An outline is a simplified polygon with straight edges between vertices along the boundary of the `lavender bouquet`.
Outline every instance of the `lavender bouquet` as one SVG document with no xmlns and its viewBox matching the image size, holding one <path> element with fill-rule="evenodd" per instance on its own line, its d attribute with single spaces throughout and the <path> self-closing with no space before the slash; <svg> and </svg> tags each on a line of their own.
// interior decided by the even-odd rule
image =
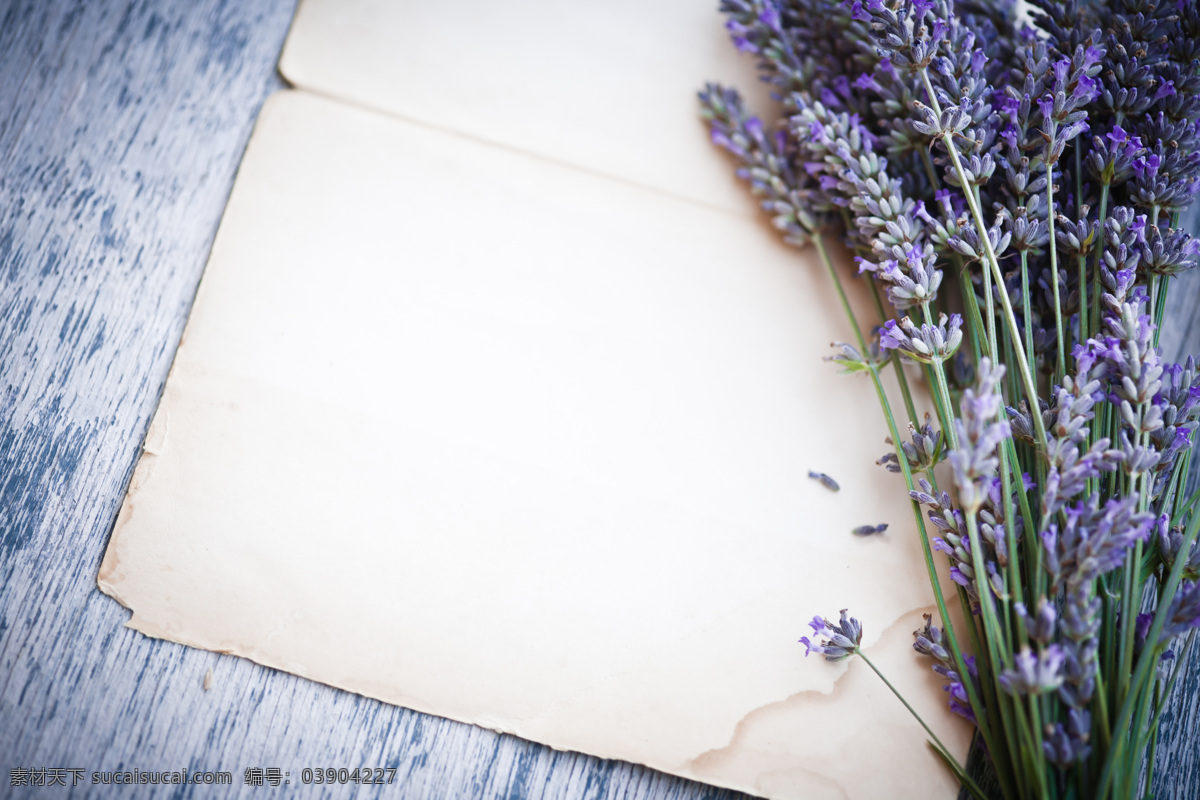
<svg viewBox="0 0 1200 800">
<path fill-rule="evenodd" d="M 940 619 L 916 631 L 914 648 L 945 678 L 951 709 L 966 719 L 1004 797 L 1132 798 L 1148 792 L 1159 719 L 1200 627 L 1200 512 L 1197 495 L 1185 496 L 1193 433 L 1200 424 L 1200 375 L 1194 362 L 1164 364 L 1156 345 L 1172 277 L 1196 264 L 1200 243 L 1178 227 L 1200 184 L 1200 17 L 1195 0 L 1033 0 L 1026 20 L 1013 0 L 722 0 L 736 48 L 755 55 L 785 114 L 771 127 L 748 113 L 736 91 L 712 84 L 699 94 L 714 143 L 726 149 L 787 243 L 815 247 L 857 335 L 854 344 L 838 344 L 834 362 L 871 380 L 894 444 L 879 464 L 904 478 Z M 843 611 L 837 623 L 818 616 L 803 644 L 831 661 L 860 656 L 861 624 Z M 855 317 L 829 249 L 838 242 L 852 253 L 876 300 L 882 327 L 865 328 Z M 973 796 L 987 795 L 927 727 L 934 748 Z M 924 379 L 937 416 L 918 418 L 909 381 Z M 884 380 L 897 380 L 905 409 L 891 407 Z M 945 596 L 937 571 L 948 568 L 958 596 Z"/>
</svg>

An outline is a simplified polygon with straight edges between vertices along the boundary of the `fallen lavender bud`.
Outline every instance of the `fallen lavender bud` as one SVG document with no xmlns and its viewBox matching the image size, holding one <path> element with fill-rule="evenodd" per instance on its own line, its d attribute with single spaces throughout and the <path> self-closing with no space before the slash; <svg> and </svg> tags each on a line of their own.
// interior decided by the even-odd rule
<svg viewBox="0 0 1200 800">
<path fill-rule="evenodd" d="M 817 481 L 826 488 L 833 492 L 839 492 L 840 486 L 833 478 L 823 472 L 808 471 L 808 477 Z"/>
<path fill-rule="evenodd" d="M 868 536 L 881 534 L 887 530 L 888 526 L 887 523 L 876 525 L 864 525 L 854 528 L 851 532 L 857 536 Z"/>
</svg>

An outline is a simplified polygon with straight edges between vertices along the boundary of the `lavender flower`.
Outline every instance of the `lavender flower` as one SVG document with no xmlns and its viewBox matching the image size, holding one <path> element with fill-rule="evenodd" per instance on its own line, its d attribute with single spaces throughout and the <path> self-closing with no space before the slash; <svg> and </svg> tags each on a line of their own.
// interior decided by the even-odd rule
<svg viewBox="0 0 1200 800">
<path fill-rule="evenodd" d="M 910 359 L 924 363 L 942 362 L 948 360 L 958 348 L 962 341 L 962 318 L 957 313 L 948 318 L 942 313 L 936 326 L 927 323 L 917 327 L 907 315 L 899 321 L 889 320 L 880 332 L 881 350 L 893 350 Z"/>
<path fill-rule="evenodd" d="M 1043 742 L 1043 749 L 1048 760 L 1061 768 L 1070 768 L 1074 763 L 1085 761 L 1092 751 L 1090 745 L 1091 715 L 1083 709 L 1073 708 L 1068 711 L 1066 727 L 1061 723 L 1054 723 L 1049 734 Z"/>
<path fill-rule="evenodd" d="M 1057 622 L 1058 616 L 1054 606 L 1044 596 L 1039 598 L 1036 613 L 1031 614 L 1027 609 L 1024 603 L 1014 603 L 1014 609 L 1022 620 L 1031 639 L 1041 644 L 1047 644 L 1052 641 L 1057 631 Z"/>
<path fill-rule="evenodd" d="M 960 499 L 965 510 L 972 513 L 979 510 L 986 498 L 986 483 L 995 474 L 998 464 L 996 450 L 1002 441 L 1012 435 L 1008 420 L 995 420 L 1003 403 L 997 388 L 1006 371 L 1002 365 L 994 365 L 985 357 L 979 364 L 976 388 L 965 390 L 960 404 L 961 416 L 954 421 L 959 447 L 949 453 L 949 458 Z"/>
<path fill-rule="evenodd" d="M 859 257 L 860 271 L 869 272 L 888 285 L 888 297 L 894 307 L 901 310 L 936 299 L 943 273 L 935 267 L 936 256 L 932 246 L 926 241 L 921 222 L 916 216 L 918 205 L 905 195 L 901 183 L 887 175 L 887 160 L 876 152 L 876 139 L 854 115 L 830 111 L 823 103 L 798 101 L 801 110 L 791 120 L 791 129 L 804 155 L 804 170 L 818 180 L 817 206 L 823 210 L 847 209 L 855 223 L 854 238 L 870 252 L 871 258 Z"/>
<path fill-rule="evenodd" d="M 1164 640 L 1168 640 L 1189 631 L 1200 627 L 1200 583 L 1192 581 L 1182 581 L 1168 609 L 1166 622 L 1163 628 Z"/>
<path fill-rule="evenodd" d="M 1136 497 L 1109 498 L 1102 507 L 1098 496 L 1092 495 L 1089 499 L 1067 507 L 1064 511 L 1066 521 L 1064 525 L 1051 524 L 1041 536 L 1046 550 L 1047 568 L 1056 581 L 1065 581 L 1069 584 L 1089 583 L 1096 578 L 1122 566 L 1126 551 L 1138 540 L 1145 541 L 1150 533 L 1154 518 L 1148 512 L 1136 512 Z"/>
<path fill-rule="evenodd" d="M 1014 667 L 1001 673 L 998 680 L 1005 692 L 1018 696 L 1039 694 L 1057 689 L 1063 681 L 1063 666 L 1065 655 L 1060 647 L 1052 644 L 1035 653 L 1026 647 L 1014 656 Z"/>
<path fill-rule="evenodd" d="M 703 115 L 709 125 L 713 142 L 733 155 L 739 164 L 737 175 L 750 183 L 752 193 L 760 198 L 762 209 L 771 215 L 772 224 L 783 233 L 785 241 L 796 246 L 807 244 L 811 235 L 825 224 L 821 217 L 811 211 L 807 196 L 809 180 L 807 176 L 794 170 L 787 150 L 789 145 L 783 131 L 768 134 L 759 118 L 747 114 L 738 93 L 711 83 L 699 95 Z"/>
<path fill-rule="evenodd" d="M 1159 556 L 1168 571 L 1174 568 L 1175 562 L 1181 557 L 1186 559 L 1184 570 L 1184 576 L 1192 580 L 1200 579 L 1200 547 L 1190 546 L 1186 552 L 1182 552 L 1183 542 L 1183 530 L 1181 526 L 1170 526 L 1168 517 L 1164 514 L 1157 520 L 1155 541 Z"/>
<path fill-rule="evenodd" d="M 943 460 L 945 454 L 942 433 L 934 430 L 931 416 L 926 412 L 924 425 L 918 429 L 910 422 L 908 428 L 910 441 L 900 443 L 900 450 L 913 473 L 927 472 Z M 897 453 L 893 451 L 882 456 L 876 463 L 885 467 L 889 472 L 898 473 L 902 471 Z M 890 437 L 885 440 L 887 444 L 895 446 Z"/>
<path fill-rule="evenodd" d="M 928 508 L 927 515 L 940 535 L 933 537 L 932 543 L 933 549 L 945 553 L 950 563 L 950 575 L 955 582 L 964 588 L 970 598 L 978 600 L 979 596 L 971 551 L 971 546 L 967 527 L 962 512 L 955 508 L 949 494 L 943 491 L 935 491 L 929 481 L 922 478 L 919 482 L 921 489 L 910 492 L 911 499 Z"/>
<path fill-rule="evenodd" d="M 813 630 L 813 638 L 801 637 L 799 641 L 806 646 L 806 656 L 814 652 L 824 655 L 827 661 L 838 661 L 849 657 L 857 651 L 862 638 L 862 629 L 858 620 L 847 616 L 847 610 L 843 609 L 840 613 L 840 622 L 836 624 L 818 616 L 809 623 Z"/>
<path fill-rule="evenodd" d="M 1077 347 L 1073 355 L 1076 363 L 1076 375 L 1064 377 L 1065 386 L 1057 389 L 1054 404 L 1048 408 L 1043 420 L 1049 437 L 1047 455 L 1049 466 L 1042 488 L 1044 516 L 1051 518 L 1058 514 L 1068 502 L 1087 492 L 1088 481 L 1095 479 L 1102 473 L 1113 471 L 1124 458 L 1121 452 L 1110 448 L 1110 440 L 1102 437 L 1086 448 L 1090 432 L 1088 424 L 1094 417 L 1092 410 L 1097 400 L 1102 398 L 1102 380 L 1108 376 L 1109 366 L 1097 353 L 1097 348 Z M 1022 422 L 1022 428 L 1029 424 Z"/>
<path fill-rule="evenodd" d="M 1193 238 L 1184 231 L 1174 229 L 1160 230 L 1158 226 L 1148 225 L 1145 230 L 1141 261 L 1142 269 L 1147 273 L 1163 276 L 1173 276 L 1185 270 L 1195 267 L 1197 257 L 1200 253 L 1200 241 Z"/>
<path fill-rule="evenodd" d="M 942 630 L 932 624 L 932 616 L 924 615 L 925 625 L 919 630 L 914 632 L 914 650 L 935 660 L 933 670 L 946 679 L 944 689 L 948 694 L 948 703 L 951 711 L 973 723 L 976 719 L 969 702 L 969 696 L 964 679 L 956 669 L 953 657 L 947 648 Z M 970 673 L 967 679 L 974 682 L 977 676 L 974 670 L 974 660 L 967 655 L 964 660 Z"/>
</svg>

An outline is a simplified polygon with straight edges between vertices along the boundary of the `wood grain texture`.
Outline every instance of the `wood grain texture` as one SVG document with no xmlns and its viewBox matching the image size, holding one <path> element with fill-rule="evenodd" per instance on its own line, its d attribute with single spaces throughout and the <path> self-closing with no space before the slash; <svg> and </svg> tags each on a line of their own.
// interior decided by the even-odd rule
<svg viewBox="0 0 1200 800">
<path fill-rule="evenodd" d="M 303 766 L 390 766 L 398 769 L 396 784 L 378 794 L 393 797 L 713 798 L 733 795 L 632 765 L 558 752 L 511 737 L 386 705 L 236 659 L 150 639 L 121 627 L 128 612 L 95 590 L 95 574 L 151 414 L 161 391 L 253 121 L 265 96 L 281 86 L 274 69 L 294 8 L 294 0 L 32 2 L 0 4 L 0 282 L 0 380 L 3 424 L 0 434 L 0 796 L 55 796 L 54 790 L 11 788 L 9 770 L 15 767 L 230 771 L 234 787 L 76 789 L 74 796 L 260 796 L 273 790 L 242 785 L 246 767 L 278 767 L 291 772 L 294 792 Z M 374 796 L 374 789 L 307 791 L 305 796 Z M 204 692 L 205 673 L 212 669 L 212 689 Z"/>
<path fill-rule="evenodd" d="M 553 751 L 519 739 L 385 705 L 236 659 L 149 639 L 121 627 L 128 613 L 95 590 L 95 572 L 167 372 L 251 127 L 263 99 L 280 85 L 274 69 L 295 0 L 87 0 L 0 1 L 0 408 L 0 771 L 0 796 L 56 796 L 52 790 L 12 789 L 7 770 L 16 767 L 221 770 L 233 773 L 233 788 L 192 787 L 126 790 L 124 796 L 259 796 L 273 790 L 243 785 L 246 767 L 281 767 L 296 781 L 305 767 L 388 766 L 398 769 L 396 784 L 378 795 L 399 797 L 694 798 L 736 796 L 632 765 Z M 1158 797 L 1200 797 L 1200 667 L 1179 685 L 1158 755 Z M 1163 335 L 1167 357 L 1200 349 L 1200 285 L 1193 274 L 1174 293 L 1176 324 Z M 306 796 L 375 796 L 375 790 L 347 787 L 306 792 Z M 82 785 L 72 796 L 101 796 Z"/>
</svg>

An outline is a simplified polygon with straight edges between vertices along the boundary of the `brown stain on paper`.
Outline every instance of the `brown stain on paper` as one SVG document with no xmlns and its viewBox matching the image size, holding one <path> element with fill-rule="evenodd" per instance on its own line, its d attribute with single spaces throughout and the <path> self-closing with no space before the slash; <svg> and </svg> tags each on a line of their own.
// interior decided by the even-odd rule
<svg viewBox="0 0 1200 800">
<path fill-rule="evenodd" d="M 855 658 L 835 680 L 832 691 L 806 690 L 752 710 L 739 721 L 727 746 L 707 751 L 686 763 L 685 772 L 703 781 L 734 774 L 757 775 L 753 791 L 771 796 L 850 798 L 871 796 L 860 783 L 859 766 L 865 757 L 879 758 L 880 750 L 891 742 L 927 738 L 916 722 L 865 663 Z M 922 613 L 937 613 L 933 607 L 907 612 L 887 628 L 877 642 L 869 648 L 878 666 L 883 654 L 901 653 L 903 657 L 922 658 L 911 649 L 911 632 L 920 626 Z M 903 729 L 895 721 L 895 714 L 848 717 L 845 711 L 888 702 L 903 714 Z M 938 676 L 929 669 L 927 684 L 913 690 L 935 694 L 940 704 L 943 694 Z M 839 668 L 813 657 L 798 667 L 808 669 Z M 926 747 L 929 763 L 913 765 L 922 769 L 946 769 Z M 811 755 L 796 756 L 797 739 L 812 741 Z M 896 785 L 890 797 L 904 797 L 902 784 Z M 939 733 L 952 749 L 955 742 L 939 729 Z M 836 739 L 836 752 L 826 744 Z"/>
</svg>

